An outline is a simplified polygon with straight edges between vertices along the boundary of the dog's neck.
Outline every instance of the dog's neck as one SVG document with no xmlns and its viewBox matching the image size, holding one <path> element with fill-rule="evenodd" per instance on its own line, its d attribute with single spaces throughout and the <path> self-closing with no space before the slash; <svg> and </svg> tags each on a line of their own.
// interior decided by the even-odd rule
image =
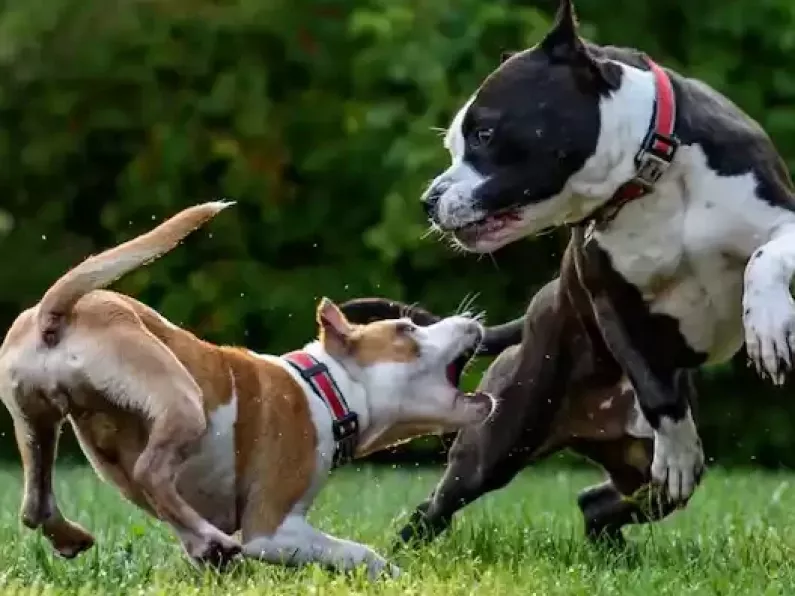
<svg viewBox="0 0 795 596">
<path fill-rule="evenodd" d="M 359 445 L 365 445 L 370 444 L 374 437 L 382 435 L 390 425 L 377 412 L 373 412 L 371 406 L 373 402 L 369 397 L 367 387 L 359 380 L 342 364 L 325 350 L 321 342 L 316 340 L 307 345 L 302 349 L 327 366 L 330 373 L 347 403 L 350 410 L 357 414 L 359 427 Z"/>
<path fill-rule="evenodd" d="M 385 447 L 417 436 L 422 433 L 411 431 L 416 428 L 422 428 L 423 432 L 436 432 L 438 425 L 431 425 L 426 428 L 422 425 L 394 419 L 388 412 L 379 411 L 377 407 L 379 399 L 371 399 L 366 384 L 357 379 L 355 374 L 325 350 L 320 341 L 314 341 L 302 349 L 327 366 L 344 397 L 350 410 L 358 415 L 359 437 L 354 457 L 358 458 Z"/>
<path fill-rule="evenodd" d="M 600 100 L 601 128 L 595 152 L 586 162 L 582 169 L 570 178 L 568 185 L 572 198 L 572 211 L 567 218 L 567 223 L 575 222 L 604 204 L 612 198 L 620 186 L 632 178 L 636 172 L 635 157 L 648 131 L 652 119 L 656 91 L 653 73 L 620 63 L 623 73 L 621 88 L 609 96 Z"/>
</svg>

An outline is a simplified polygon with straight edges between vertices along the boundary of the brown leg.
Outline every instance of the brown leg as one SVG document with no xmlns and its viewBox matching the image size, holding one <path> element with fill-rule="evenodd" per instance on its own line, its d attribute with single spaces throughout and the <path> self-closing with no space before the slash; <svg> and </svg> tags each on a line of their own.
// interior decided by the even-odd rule
<svg viewBox="0 0 795 596">
<path fill-rule="evenodd" d="M 20 515 L 24 525 L 32 529 L 41 528 L 43 533 L 62 557 L 71 558 L 88 549 L 95 543 L 93 537 L 79 525 L 63 517 L 57 504 L 52 485 L 52 477 L 61 422 L 60 416 L 51 410 L 44 410 L 26 418 L 15 417 L 14 424 L 16 438 L 23 465 L 24 481 L 24 494 Z"/>
<path fill-rule="evenodd" d="M 139 486 L 132 479 L 132 471 L 137 460 L 136 454 L 140 448 L 136 437 L 128 441 L 127 447 L 120 447 L 116 456 L 111 461 L 97 444 L 89 422 L 81 418 L 71 420 L 74 433 L 84 454 L 95 471 L 102 480 L 118 488 L 124 497 L 132 503 L 153 517 L 158 515 L 151 506 L 147 497 Z M 113 427 L 114 441 L 125 443 L 125 431 L 134 433 L 132 422 L 129 427 L 121 431 Z"/>
<path fill-rule="evenodd" d="M 222 566 L 241 551 L 238 541 L 222 532 L 200 516 L 178 493 L 176 483 L 179 468 L 185 459 L 184 453 L 191 443 L 197 440 L 203 431 L 203 426 L 191 425 L 190 421 L 169 410 L 153 423 L 147 445 L 134 466 L 133 477 L 141 487 L 160 518 L 172 524 L 182 541 L 186 551 L 195 561 Z"/>
<path fill-rule="evenodd" d="M 176 483 L 181 466 L 206 430 L 202 391 L 194 379 L 169 348 L 144 328 L 118 324 L 106 339 L 94 332 L 91 337 L 92 352 L 84 355 L 88 377 L 100 379 L 108 376 L 108 368 L 112 367 L 112 377 L 118 397 L 106 394 L 109 400 L 125 404 L 128 409 L 140 412 L 149 426 L 147 441 L 131 471 L 132 479 L 160 519 L 172 525 L 189 555 L 198 563 L 223 564 L 241 551 L 239 543 L 202 518 L 179 494 Z"/>
</svg>

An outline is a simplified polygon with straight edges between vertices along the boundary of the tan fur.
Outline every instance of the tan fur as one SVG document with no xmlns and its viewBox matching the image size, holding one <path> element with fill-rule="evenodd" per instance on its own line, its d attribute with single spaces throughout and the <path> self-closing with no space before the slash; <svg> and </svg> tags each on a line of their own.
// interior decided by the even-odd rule
<svg viewBox="0 0 795 596">
<path fill-rule="evenodd" d="M 199 339 L 189 332 L 169 325 L 155 311 L 129 297 L 97 289 L 77 303 L 71 316 L 70 332 L 63 342 L 83 335 L 90 337 L 97 351 L 106 355 L 117 353 L 129 371 L 148 371 L 142 374 L 149 379 L 156 378 L 157 358 L 153 360 L 152 351 L 157 346 L 172 358 L 173 369 L 163 376 L 166 384 L 179 368 L 198 387 L 193 414 L 177 401 L 179 391 L 152 390 L 161 400 L 147 407 L 140 403 L 133 411 L 118 405 L 118 397 L 89 387 L 70 392 L 69 412 L 80 443 L 99 475 L 118 486 L 124 496 L 140 507 L 177 526 L 187 537 L 188 545 L 201 550 L 202 540 L 191 536 L 191 524 L 180 519 L 189 507 L 179 502 L 171 494 L 166 504 L 158 503 L 152 487 L 141 481 L 139 467 L 151 435 L 151 417 L 161 420 L 174 408 L 180 416 L 163 430 L 166 436 L 176 435 L 175 445 L 185 443 L 189 446 L 204 430 L 204 416 L 230 401 L 234 385 L 238 401 L 238 425 L 236 431 L 236 464 L 243 501 L 252 505 L 245 507 L 243 522 L 247 532 L 272 532 L 308 488 L 314 473 L 315 430 L 310 418 L 305 394 L 285 370 L 238 349 L 215 346 Z M 65 520 L 48 531 L 55 543 L 73 524 Z M 29 316 L 26 325 L 14 327 L 13 337 L 18 338 L 25 332 L 35 334 L 35 323 Z M 29 418 L 40 419 L 41 415 L 33 410 L 35 402 L 23 406 Z M 47 400 L 42 400 L 44 412 L 53 419 L 61 415 L 52 410 Z M 21 449 L 26 470 L 32 465 L 28 451 Z M 36 490 L 26 489 L 29 494 L 46 495 L 52 489 Z M 60 545 L 64 552 L 77 549 L 73 544 Z M 212 515 L 214 503 L 208 503 L 205 514 Z M 77 531 L 86 547 L 91 544 Z M 198 517 L 194 512 L 184 517 Z"/>
<path fill-rule="evenodd" d="M 364 325 L 352 325 L 337 307 L 326 298 L 322 298 L 317 310 L 317 320 L 320 330 L 320 341 L 329 353 L 342 357 L 353 357 L 360 366 L 367 366 L 381 362 L 411 362 L 419 356 L 419 346 L 408 331 L 406 322 L 391 320 L 377 321 Z"/>
<path fill-rule="evenodd" d="M 159 257 L 172 249 L 186 236 L 213 217 L 230 203 L 214 202 L 191 207 L 182 211 L 151 231 L 98 255 L 89 258 L 57 280 L 43 296 L 38 309 L 38 323 L 44 333 L 55 334 L 78 300 L 92 290 L 105 287 L 129 272 Z"/>
<path fill-rule="evenodd" d="M 251 357 L 238 350 L 226 349 L 224 355 L 234 373 L 236 384 L 240 387 L 258 387 L 255 398 L 240 401 L 236 434 L 237 463 L 240 492 L 246 505 L 243 512 L 242 525 L 244 543 L 251 536 L 272 534 L 289 512 L 308 490 L 315 471 L 316 437 L 304 391 L 284 369 L 272 363 L 264 361 L 253 362 Z"/>
<path fill-rule="evenodd" d="M 419 352 L 419 348 L 416 342 L 408 334 L 400 332 L 400 328 L 391 321 L 376 321 L 367 326 L 367 333 L 363 334 L 360 328 L 355 329 L 352 335 L 353 353 L 359 365 L 366 366 L 379 362 L 407 362 L 417 359 Z"/>
<path fill-rule="evenodd" d="M 55 282 L 35 309 L 24 313 L 14 322 L 0 350 L 0 395 L 14 418 L 17 439 L 26 473 L 22 516 L 29 527 L 41 527 L 62 555 L 73 556 L 94 542 L 86 532 L 60 515 L 50 482 L 59 422 L 68 414 L 89 457 L 99 473 L 118 484 L 127 497 L 173 525 L 189 552 L 198 558 L 240 548 L 234 541 L 204 520 L 177 492 L 175 482 L 178 466 L 206 428 L 204 394 L 215 395 L 215 382 L 200 368 L 213 362 L 201 356 L 203 345 L 198 341 L 184 343 L 183 349 L 171 350 L 163 340 L 185 340 L 138 301 L 99 288 L 173 248 L 181 239 L 229 204 L 210 203 L 185 209 L 150 232 L 86 260 Z"/>
</svg>

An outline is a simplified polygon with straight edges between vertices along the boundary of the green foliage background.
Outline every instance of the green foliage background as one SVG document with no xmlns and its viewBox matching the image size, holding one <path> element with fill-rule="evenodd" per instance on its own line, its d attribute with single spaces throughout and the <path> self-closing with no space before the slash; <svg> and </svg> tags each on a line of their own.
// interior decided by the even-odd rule
<svg viewBox="0 0 795 596">
<path fill-rule="evenodd" d="M 5 329 L 21 309 L 34 303 L 57 276 L 86 255 L 133 236 L 189 204 L 219 197 L 234 198 L 239 204 L 157 264 L 137 271 L 116 285 L 208 339 L 279 353 L 311 338 L 314 305 L 321 294 L 340 299 L 377 294 L 418 303 L 448 313 L 473 291 L 493 323 L 517 316 L 532 293 L 556 272 L 564 237 L 552 236 L 507 247 L 490 259 L 458 254 L 425 234 L 426 227 L 417 201 L 424 184 L 447 163 L 438 131 L 498 61 L 502 50 L 524 48 L 538 41 L 548 25 L 554 3 L 465 0 L 190 0 L 4 0 L 0 9 L 0 279 L 0 329 Z M 672 0 L 652 2 L 580 0 L 583 34 L 599 42 L 639 47 L 663 63 L 714 85 L 763 123 L 790 164 L 795 166 L 795 5 L 787 0 Z M 704 433 L 710 454 L 734 463 L 795 464 L 795 408 L 791 392 L 773 393 L 745 371 L 740 363 L 710 372 L 704 382 Z"/>
</svg>

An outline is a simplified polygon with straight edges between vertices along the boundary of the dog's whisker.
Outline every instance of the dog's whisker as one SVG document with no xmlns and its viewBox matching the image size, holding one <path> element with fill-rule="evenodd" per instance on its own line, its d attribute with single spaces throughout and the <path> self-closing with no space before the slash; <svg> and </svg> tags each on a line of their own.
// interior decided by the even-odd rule
<svg viewBox="0 0 795 596">
<path fill-rule="evenodd" d="M 443 236 L 443 240 L 447 245 L 447 247 L 455 253 L 461 253 L 465 252 L 463 247 L 458 243 L 450 236 Z"/>
<path fill-rule="evenodd" d="M 458 315 L 465 316 L 464 313 L 468 313 L 474 301 L 478 295 L 478 293 L 468 293 L 463 297 L 458 306 L 455 310 L 453 314 Z"/>
<path fill-rule="evenodd" d="M 467 310 L 472 310 L 474 307 L 477 300 L 479 296 L 479 292 L 474 292 L 470 295 L 470 299 L 468 301 L 467 306 Z"/>
</svg>

